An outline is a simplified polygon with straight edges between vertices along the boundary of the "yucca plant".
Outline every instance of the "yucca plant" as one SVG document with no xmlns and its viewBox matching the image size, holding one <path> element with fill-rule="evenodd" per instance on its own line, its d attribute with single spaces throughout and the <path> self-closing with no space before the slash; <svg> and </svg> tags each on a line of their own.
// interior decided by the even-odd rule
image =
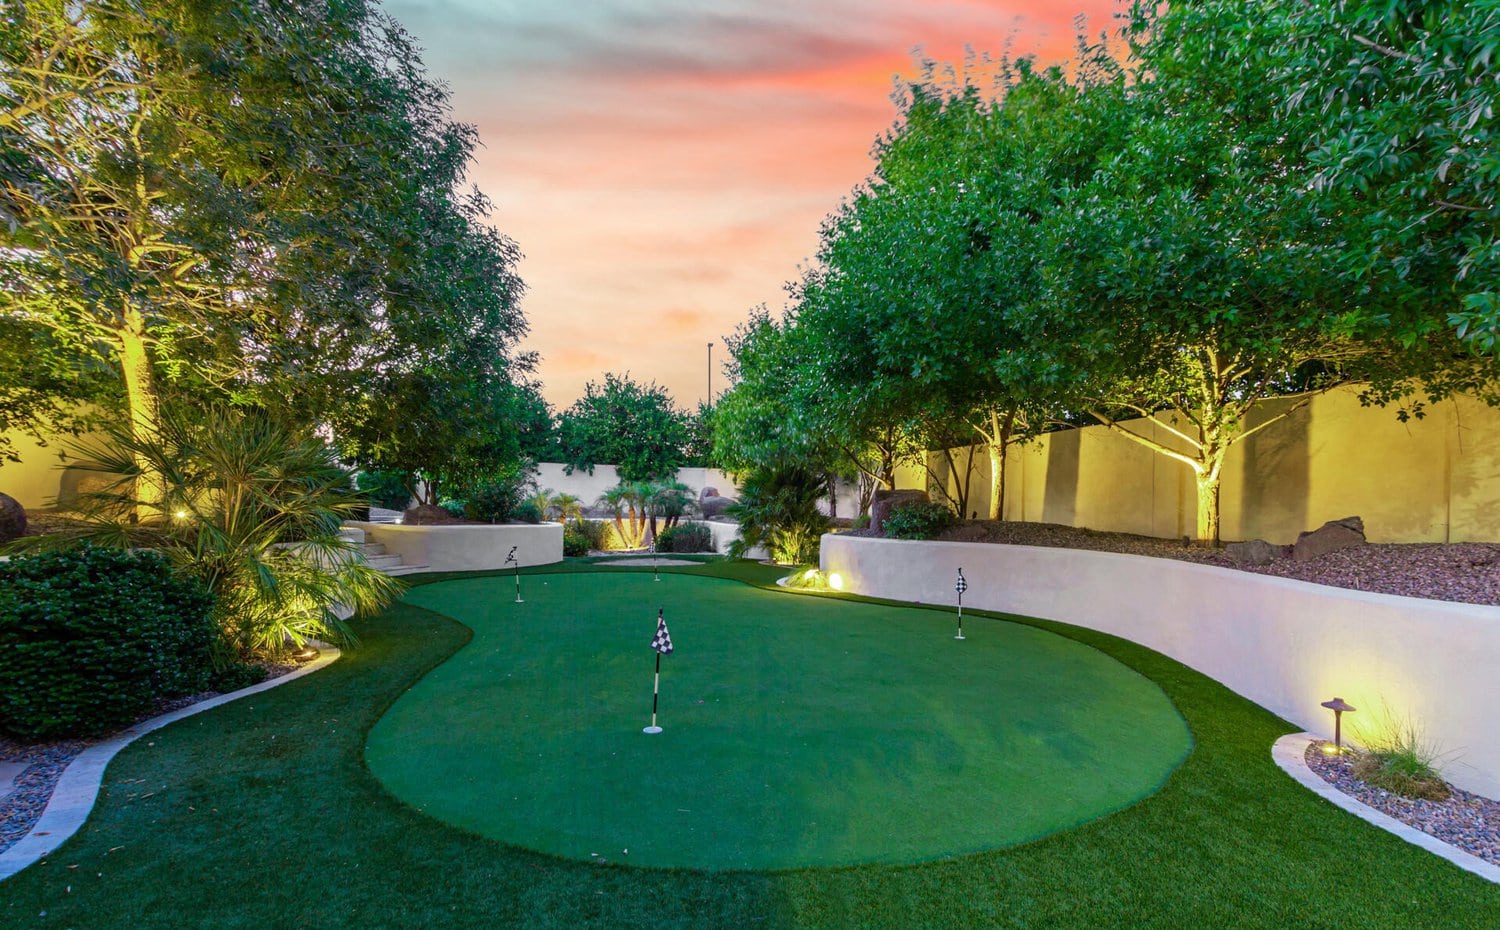
<svg viewBox="0 0 1500 930">
<path fill-rule="evenodd" d="M 32 548 L 58 548 L 88 542 L 100 546 L 155 550 L 181 571 L 200 578 L 216 596 L 227 643 L 244 655 L 272 656 L 314 638 L 349 644 L 354 639 L 343 616 L 381 609 L 397 595 L 401 584 L 365 564 L 357 545 L 340 537 L 341 521 L 356 515 L 365 504 L 323 442 L 260 412 L 217 409 L 192 417 L 165 410 L 159 434 L 141 439 L 123 427 L 108 430 L 102 444 L 74 444 L 75 466 L 112 479 L 101 489 L 80 494 L 72 506 L 74 519 L 60 532 L 35 539 Z M 165 491 L 159 502 L 142 500 L 136 489 L 149 483 Z"/>
</svg>

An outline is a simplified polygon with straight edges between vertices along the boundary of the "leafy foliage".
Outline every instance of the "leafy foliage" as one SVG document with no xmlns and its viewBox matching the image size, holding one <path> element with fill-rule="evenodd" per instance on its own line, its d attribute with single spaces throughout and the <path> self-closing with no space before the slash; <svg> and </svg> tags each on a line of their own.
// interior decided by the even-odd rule
<svg viewBox="0 0 1500 930">
<path fill-rule="evenodd" d="M 585 394 L 561 415 L 558 428 L 561 457 L 570 472 L 579 468 L 590 472 L 596 464 L 614 464 L 623 482 L 644 481 L 669 477 L 687 462 L 686 449 L 689 440 L 687 415 L 677 409 L 667 391 L 653 383 L 644 386 L 625 375 L 606 374 L 603 385 L 591 381 L 586 385 Z"/>
<path fill-rule="evenodd" d="M 699 523 L 684 523 L 663 530 L 657 535 L 656 552 L 690 553 L 711 552 L 715 551 L 712 530 L 706 525 Z"/>
<path fill-rule="evenodd" d="M 941 503 L 924 501 L 912 501 L 894 508 L 882 523 L 882 529 L 886 536 L 899 539 L 923 540 L 935 538 L 957 523 L 957 518 L 953 511 Z"/>
<path fill-rule="evenodd" d="M 467 490 L 462 507 L 462 515 L 471 520 L 498 523 L 514 518 L 534 523 L 541 519 L 535 504 L 525 499 L 525 495 L 530 485 L 530 477 L 516 465 L 499 471 Z M 535 519 L 528 519 L 521 515 L 523 510 Z"/>
<path fill-rule="evenodd" d="M 168 408 L 158 435 L 142 439 L 123 426 L 110 428 L 105 445 L 76 447 L 82 467 L 112 479 L 104 489 L 79 494 L 77 522 L 57 534 L 20 541 L 34 547 L 63 548 L 86 542 L 114 549 L 154 549 L 180 572 L 198 579 L 215 595 L 225 638 L 243 654 L 275 655 L 312 637 L 348 643 L 350 636 L 337 610 L 375 611 L 391 601 L 399 589 L 398 583 L 365 564 L 356 545 L 340 536 L 341 522 L 365 505 L 323 443 L 264 413 L 213 409 L 190 418 Z M 160 506 L 142 501 L 134 491 L 143 472 L 161 476 Z"/>
<path fill-rule="evenodd" d="M 737 502 L 726 512 L 740 522 L 740 534 L 727 553 L 734 558 L 742 558 L 753 548 L 765 546 L 774 561 L 792 564 L 816 562 L 820 536 L 828 527 L 828 519 L 818 510 L 817 503 L 825 488 L 822 476 L 807 469 L 792 466 L 777 468 L 764 467 L 750 470 L 742 484 Z"/>
<path fill-rule="evenodd" d="M 178 574 L 158 555 L 86 547 L 20 558 L 0 565 L 0 726 L 8 735 L 34 741 L 93 736 L 129 724 L 149 710 L 155 698 L 190 694 L 208 688 L 214 681 L 214 654 L 219 632 L 214 615 L 214 598 L 198 580 Z"/>
<path fill-rule="evenodd" d="M 356 486 L 359 491 L 367 496 L 372 506 L 379 507 L 384 509 L 405 510 L 412 498 L 411 487 L 414 483 L 409 475 L 392 471 L 371 470 L 359 473 L 356 477 Z"/>
</svg>

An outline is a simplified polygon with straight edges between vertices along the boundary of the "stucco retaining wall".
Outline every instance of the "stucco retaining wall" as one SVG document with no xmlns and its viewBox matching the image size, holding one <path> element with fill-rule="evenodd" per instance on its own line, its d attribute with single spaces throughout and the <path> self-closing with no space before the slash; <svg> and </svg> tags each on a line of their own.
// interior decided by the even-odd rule
<svg viewBox="0 0 1500 930">
<path fill-rule="evenodd" d="M 1500 608 L 1366 593 L 1167 559 L 1065 549 L 950 542 L 918 542 L 826 535 L 822 541 L 822 569 L 840 575 L 844 591 L 889 599 L 953 605 L 955 573 L 961 566 L 969 583 L 965 605 L 1056 620 L 1113 634 L 1155 649 L 1207 675 L 1295 724 L 1331 737 L 1332 717 L 1319 703 L 1338 695 L 1359 709 L 1345 717 L 1345 733 L 1359 734 L 1395 721 L 1410 723 L 1443 757 L 1443 775 L 1462 788 L 1500 799 Z"/>
<path fill-rule="evenodd" d="M 474 525 L 465 524 L 428 526 L 358 522 L 345 524 L 364 530 L 366 541 L 385 544 L 387 552 L 401 555 L 407 565 L 427 565 L 431 571 L 458 571 L 507 568 L 505 560 L 512 546 L 517 546 L 517 557 L 522 567 L 554 563 L 562 560 L 563 526 L 557 523 Z"/>
</svg>

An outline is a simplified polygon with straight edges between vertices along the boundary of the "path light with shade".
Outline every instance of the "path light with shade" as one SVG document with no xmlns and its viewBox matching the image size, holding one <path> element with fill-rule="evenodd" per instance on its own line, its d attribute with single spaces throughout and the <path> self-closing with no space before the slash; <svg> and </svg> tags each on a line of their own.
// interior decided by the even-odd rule
<svg viewBox="0 0 1500 930">
<path fill-rule="evenodd" d="M 1343 712 L 1354 712 L 1356 708 L 1348 704 L 1340 697 L 1336 697 L 1329 701 L 1322 702 L 1321 706 L 1334 711 L 1335 727 L 1334 754 L 1342 754 L 1341 735 L 1341 717 Z"/>
</svg>

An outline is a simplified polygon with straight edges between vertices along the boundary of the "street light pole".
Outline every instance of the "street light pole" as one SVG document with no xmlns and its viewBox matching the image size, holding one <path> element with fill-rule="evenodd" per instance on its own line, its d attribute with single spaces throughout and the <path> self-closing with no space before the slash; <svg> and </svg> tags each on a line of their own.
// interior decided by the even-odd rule
<svg viewBox="0 0 1500 930">
<path fill-rule="evenodd" d="M 707 372 L 708 393 L 707 394 L 707 406 L 711 409 L 713 405 L 712 386 L 712 354 L 713 342 L 707 343 L 707 355 L 708 359 Z"/>
</svg>

